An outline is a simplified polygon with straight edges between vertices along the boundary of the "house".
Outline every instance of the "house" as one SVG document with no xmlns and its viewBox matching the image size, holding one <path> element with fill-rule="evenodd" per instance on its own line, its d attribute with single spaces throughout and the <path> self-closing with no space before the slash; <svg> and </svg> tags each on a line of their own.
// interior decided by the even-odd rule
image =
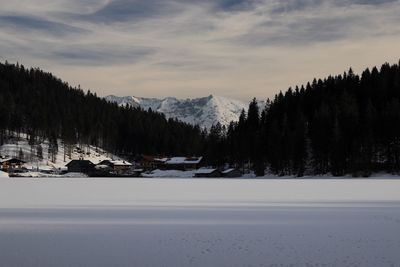
<svg viewBox="0 0 400 267">
<path fill-rule="evenodd" d="M 142 169 L 148 170 L 161 169 L 165 164 L 165 162 L 169 159 L 165 157 L 150 156 L 148 155 L 142 155 L 138 160 L 139 163 Z"/>
<path fill-rule="evenodd" d="M 66 164 L 67 169 L 68 167 L 68 172 L 75 172 L 88 174 L 93 172 L 95 169 L 95 164 L 88 160 L 73 160 Z"/>
<path fill-rule="evenodd" d="M 201 157 L 172 157 L 167 159 L 162 167 L 162 169 L 169 170 L 180 170 L 185 171 L 198 169 L 199 165 L 201 162 L 203 158 Z"/>
<path fill-rule="evenodd" d="M 229 169 L 222 171 L 222 176 L 228 178 L 235 178 L 242 177 L 242 175 L 243 175 L 241 171 L 235 168 L 229 168 Z"/>
<path fill-rule="evenodd" d="M 165 157 L 149 156 L 143 155 L 139 160 L 140 165 L 142 169 L 149 170 L 159 169 L 164 170 L 180 170 L 185 171 L 198 169 L 203 158 L 204 157 Z"/>
<path fill-rule="evenodd" d="M 217 169 L 201 168 L 195 172 L 194 177 L 212 178 L 217 177 L 222 177 L 222 173 Z"/>
<path fill-rule="evenodd" d="M 104 160 L 97 164 L 97 166 L 107 166 L 111 168 L 114 171 L 119 173 L 128 171 L 132 168 L 132 164 L 128 162 L 121 160 Z"/>
<path fill-rule="evenodd" d="M 5 159 L 0 159 L 0 170 L 8 172 L 16 170 L 20 170 L 24 167 L 23 165 L 27 162 L 18 159 L 16 158 L 7 158 Z"/>
</svg>

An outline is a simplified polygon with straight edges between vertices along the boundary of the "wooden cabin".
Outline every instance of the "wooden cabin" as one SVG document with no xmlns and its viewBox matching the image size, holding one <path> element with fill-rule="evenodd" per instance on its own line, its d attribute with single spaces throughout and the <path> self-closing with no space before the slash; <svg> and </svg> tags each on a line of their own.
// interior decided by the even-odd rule
<svg viewBox="0 0 400 267">
<path fill-rule="evenodd" d="M 120 172 L 125 172 L 131 170 L 132 166 L 132 164 L 128 162 L 121 160 L 104 160 L 97 164 L 99 166 L 105 165 L 103 166 L 108 166 L 114 171 L 119 173 Z"/>
<path fill-rule="evenodd" d="M 92 173 L 95 169 L 95 164 L 88 160 L 73 160 L 66 164 L 67 169 L 68 167 L 68 172 L 72 172 L 83 173 L 87 174 Z"/>
<path fill-rule="evenodd" d="M 201 157 L 172 157 L 167 159 L 162 167 L 162 169 L 169 170 L 178 170 L 185 171 L 194 170 L 198 169 L 203 158 Z"/>
<path fill-rule="evenodd" d="M 184 171 L 191 170 L 195 170 L 199 168 L 202 161 L 203 157 L 168 157 L 146 156 L 142 156 L 139 161 L 141 168 L 148 170 L 160 169 L 161 170 L 179 170 Z"/>
<path fill-rule="evenodd" d="M 19 170 L 23 168 L 26 162 L 18 159 L 16 158 L 8 158 L 4 159 L 0 159 L 0 170 L 7 172 L 15 170 Z"/>
<path fill-rule="evenodd" d="M 165 164 L 165 162 L 169 159 L 165 157 L 152 156 L 148 155 L 142 155 L 138 160 L 139 163 L 142 169 L 148 170 L 161 169 Z"/>
</svg>

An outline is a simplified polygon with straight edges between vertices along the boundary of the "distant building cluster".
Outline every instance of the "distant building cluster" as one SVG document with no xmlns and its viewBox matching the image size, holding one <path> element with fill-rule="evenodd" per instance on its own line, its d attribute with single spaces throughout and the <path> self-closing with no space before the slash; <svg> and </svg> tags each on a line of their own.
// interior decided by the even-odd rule
<svg viewBox="0 0 400 267">
<path fill-rule="evenodd" d="M 136 177 L 147 176 L 144 174 L 150 174 L 154 171 L 168 171 L 185 172 L 190 174 L 194 177 L 202 178 L 225 177 L 230 178 L 241 177 L 243 172 L 236 168 L 230 168 L 222 169 L 206 166 L 203 156 L 195 157 L 164 157 L 148 155 L 142 155 L 132 161 L 107 159 L 101 161 L 96 164 L 90 160 L 82 158 L 71 160 L 65 165 L 65 168 L 53 169 L 40 167 L 36 171 L 50 175 L 54 174 L 82 173 L 90 177 Z M 26 177 L 25 173 L 31 171 L 24 165 L 30 165 L 18 158 L 4 158 L 0 157 L 0 170 L 9 173 L 11 177 Z"/>
<path fill-rule="evenodd" d="M 230 168 L 223 170 L 206 167 L 203 163 L 203 157 L 163 157 L 147 155 L 139 156 L 135 161 L 131 162 L 120 160 L 105 160 L 95 164 L 88 160 L 72 160 L 66 165 L 68 172 L 73 172 L 84 173 L 90 176 L 103 177 L 139 177 L 144 173 L 148 173 L 154 170 L 169 171 L 173 170 L 178 171 L 193 171 L 195 177 L 201 177 L 205 178 L 210 177 L 228 177 L 233 178 L 242 176 L 242 172 L 235 168 Z"/>
</svg>

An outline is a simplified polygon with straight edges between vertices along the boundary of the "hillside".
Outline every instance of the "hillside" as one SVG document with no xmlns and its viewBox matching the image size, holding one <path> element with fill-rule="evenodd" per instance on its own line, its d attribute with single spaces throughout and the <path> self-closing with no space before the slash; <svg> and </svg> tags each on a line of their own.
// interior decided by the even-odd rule
<svg viewBox="0 0 400 267">
<path fill-rule="evenodd" d="M 8 132 L 28 134 L 30 143 L 35 143 L 41 140 L 46 140 L 53 146 L 57 146 L 57 139 L 71 146 L 76 145 L 81 147 L 90 145 L 101 148 L 114 154 L 130 157 L 140 154 L 180 155 L 194 155 L 199 154 L 204 142 L 204 137 L 199 128 L 174 120 L 168 120 L 161 114 L 131 107 L 121 107 L 98 97 L 95 93 L 78 88 L 74 88 L 51 74 L 38 69 L 26 69 L 23 65 L 17 65 L 6 63 L 0 65 L 0 145 L 4 144 Z"/>
<path fill-rule="evenodd" d="M 248 104 L 244 102 L 224 97 L 209 95 L 211 96 L 191 99 L 179 99 L 172 97 L 162 99 L 152 98 L 145 98 L 129 96 L 121 97 L 111 95 L 104 98 L 110 102 L 116 103 L 120 106 L 124 106 L 127 105 L 133 107 L 140 107 L 145 110 L 151 109 L 163 114 L 168 118 L 175 118 L 180 121 L 194 125 L 199 125 L 200 127 L 210 129 L 212 125 L 219 123 L 222 125 L 227 127 L 232 122 L 238 122 L 241 111 L 243 110 L 247 111 L 248 107 Z"/>
<path fill-rule="evenodd" d="M 72 160 L 82 159 L 89 160 L 96 164 L 103 160 L 117 160 L 120 158 L 100 148 L 92 146 L 65 145 L 63 143 L 61 139 L 57 140 L 58 146 L 55 152 L 52 151 L 51 145 L 48 140 L 43 140 L 35 142 L 35 144 L 29 144 L 29 135 L 23 134 L 15 135 L 17 134 L 11 134 L 5 141 L 4 145 L 0 145 L 0 156 L 7 158 L 13 157 L 26 161 L 25 167 L 29 170 L 33 172 L 39 169 L 42 171 L 47 171 L 45 170 L 56 172 L 66 169 L 66 164 Z"/>
</svg>

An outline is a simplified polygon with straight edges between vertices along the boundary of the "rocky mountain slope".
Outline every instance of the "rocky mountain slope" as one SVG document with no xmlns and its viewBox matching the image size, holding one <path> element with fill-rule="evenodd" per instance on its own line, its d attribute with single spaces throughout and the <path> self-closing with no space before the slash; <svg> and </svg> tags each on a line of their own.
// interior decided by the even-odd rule
<svg viewBox="0 0 400 267">
<path fill-rule="evenodd" d="M 223 97 L 210 95 L 211 96 L 192 99 L 179 99 L 172 97 L 162 99 L 150 98 L 142 98 L 130 96 L 120 97 L 111 95 L 104 98 L 110 102 L 114 102 L 121 106 L 128 105 L 135 107 L 140 107 L 146 110 L 150 108 L 155 111 L 162 113 L 168 118 L 176 118 L 184 122 L 195 125 L 198 125 L 209 129 L 212 125 L 218 122 L 227 127 L 231 121 L 238 121 L 242 109 L 247 110 L 248 106 L 248 103 Z"/>
</svg>

